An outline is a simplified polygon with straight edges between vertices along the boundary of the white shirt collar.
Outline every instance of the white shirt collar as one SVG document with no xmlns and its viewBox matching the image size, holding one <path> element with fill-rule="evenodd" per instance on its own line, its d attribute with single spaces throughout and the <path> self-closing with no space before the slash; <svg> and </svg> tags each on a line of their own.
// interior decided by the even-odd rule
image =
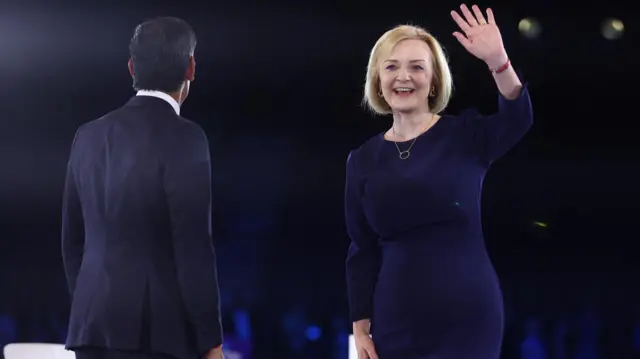
<svg viewBox="0 0 640 359">
<path fill-rule="evenodd" d="M 160 91 L 148 90 L 139 90 L 136 95 L 139 96 L 147 96 L 156 97 L 164 100 L 170 104 L 173 108 L 178 116 L 179 114 L 180 116 L 180 107 L 177 101 L 166 93 Z"/>
</svg>

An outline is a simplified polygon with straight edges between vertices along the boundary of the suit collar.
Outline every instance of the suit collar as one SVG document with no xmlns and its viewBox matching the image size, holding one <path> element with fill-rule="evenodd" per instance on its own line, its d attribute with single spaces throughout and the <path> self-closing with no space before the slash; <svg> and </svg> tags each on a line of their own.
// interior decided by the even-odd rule
<svg viewBox="0 0 640 359">
<path fill-rule="evenodd" d="M 143 95 L 139 96 L 134 96 L 130 98 L 128 102 L 123 106 L 128 107 L 145 107 L 152 108 L 164 112 L 170 113 L 175 116 L 177 112 L 176 112 L 174 107 L 170 103 L 170 102 L 155 96 L 150 96 Z"/>
<path fill-rule="evenodd" d="M 170 104 L 173 109 L 177 115 L 180 115 L 180 107 L 177 101 L 167 94 L 163 92 L 159 91 L 145 90 L 141 90 L 137 92 L 136 97 L 145 96 L 151 97 L 155 97 L 163 100 Z"/>
</svg>

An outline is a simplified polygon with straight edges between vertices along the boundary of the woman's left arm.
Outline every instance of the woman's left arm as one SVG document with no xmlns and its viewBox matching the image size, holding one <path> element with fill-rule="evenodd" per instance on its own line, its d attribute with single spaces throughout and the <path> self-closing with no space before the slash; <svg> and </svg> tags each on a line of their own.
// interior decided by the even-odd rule
<svg viewBox="0 0 640 359">
<path fill-rule="evenodd" d="M 462 16 L 455 11 L 451 11 L 451 15 L 453 19 L 457 24 L 462 32 L 454 32 L 453 35 L 469 53 L 486 63 L 493 73 L 496 83 L 501 94 L 508 100 L 513 100 L 519 97 L 523 86 L 511 64 L 505 49 L 500 32 L 491 9 L 486 10 L 487 20 L 477 5 L 472 5 L 472 11 L 468 9 L 467 5 L 461 4 L 460 9 Z"/>
<path fill-rule="evenodd" d="M 486 10 L 487 20 L 476 5 L 472 6 L 473 13 L 463 4 L 460 9 L 464 18 L 455 11 L 451 11 L 451 16 L 463 32 L 454 32 L 453 34 L 468 52 L 485 62 L 491 71 L 499 91 L 499 109 L 497 113 L 486 117 L 470 119 L 474 135 L 474 140 L 479 156 L 487 162 L 491 162 L 504 154 L 521 139 L 530 127 L 533 121 L 533 115 L 527 86 L 523 85 L 518 75 L 512 66 L 503 44 L 500 32 L 497 26 L 491 9 Z"/>
<path fill-rule="evenodd" d="M 487 64 L 492 71 L 494 80 L 501 95 L 507 100 L 515 100 L 519 98 L 523 89 L 523 85 L 514 69 L 511 65 L 509 58 L 505 51 L 503 51 L 495 57 L 488 59 Z"/>
<path fill-rule="evenodd" d="M 469 128 L 473 133 L 473 145 L 478 156 L 486 163 L 490 163 L 501 157 L 517 144 L 528 131 L 533 123 L 533 112 L 527 85 L 522 83 L 517 73 L 507 59 L 501 66 L 492 68 L 493 76 L 499 91 L 497 112 L 487 116 L 480 116 L 468 119 Z"/>
</svg>

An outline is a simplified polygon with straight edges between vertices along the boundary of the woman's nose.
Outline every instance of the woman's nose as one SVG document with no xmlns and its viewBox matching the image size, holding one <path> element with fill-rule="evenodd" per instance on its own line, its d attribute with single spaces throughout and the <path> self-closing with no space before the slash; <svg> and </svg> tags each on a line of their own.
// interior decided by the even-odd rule
<svg viewBox="0 0 640 359">
<path fill-rule="evenodd" d="M 410 79 L 409 74 L 407 70 L 400 70 L 399 72 L 398 79 L 401 80 L 408 80 Z"/>
</svg>

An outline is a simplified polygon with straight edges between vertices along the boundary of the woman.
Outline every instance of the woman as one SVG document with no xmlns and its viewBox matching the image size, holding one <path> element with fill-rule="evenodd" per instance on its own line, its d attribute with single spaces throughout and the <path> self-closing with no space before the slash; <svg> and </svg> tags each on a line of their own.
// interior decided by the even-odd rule
<svg viewBox="0 0 640 359">
<path fill-rule="evenodd" d="M 503 307 L 500 287 L 483 242 L 480 214 L 480 197 L 483 178 L 489 165 L 516 144 L 532 125 L 532 111 L 528 93 L 511 66 L 491 10 L 486 11 L 487 21 L 477 5 L 472 7 L 473 13 L 462 4 L 462 16 L 454 11 L 450 13 L 462 31 L 453 34 L 469 52 L 486 63 L 492 73 L 499 91 L 499 111 L 489 117 L 470 112 L 457 116 L 437 114 L 445 109 L 451 95 L 452 80 L 446 59 L 438 42 L 424 30 L 413 26 L 400 26 L 384 34 L 373 47 L 368 67 L 365 100 L 371 110 L 378 114 L 393 114 L 393 124 L 388 131 L 372 138 L 350 154 L 347 163 L 345 198 L 346 223 L 351 240 L 347 261 L 347 276 L 350 311 L 359 359 L 498 359 L 503 335 Z"/>
</svg>

